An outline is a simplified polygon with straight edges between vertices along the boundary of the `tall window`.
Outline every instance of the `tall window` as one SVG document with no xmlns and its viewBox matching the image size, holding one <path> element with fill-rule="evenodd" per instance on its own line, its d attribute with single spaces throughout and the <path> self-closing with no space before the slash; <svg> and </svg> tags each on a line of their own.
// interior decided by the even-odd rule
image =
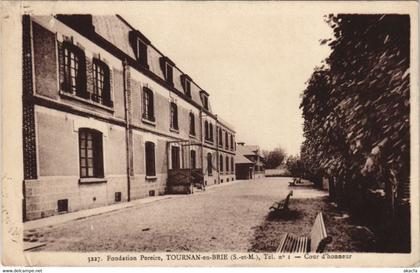
<svg viewBox="0 0 420 273">
<path fill-rule="evenodd" d="M 230 135 L 230 149 L 233 150 L 233 145 L 234 147 L 233 140 L 233 135 Z"/>
<path fill-rule="evenodd" d="M 219 142 L 219 146 L 222 147 L 223 145 L 223 144 L 222 129 L 219 128 L 218 135 Z"/>
<path fill-rule="evenodd" d="M 231 157 L 231 171 L 233 174 L 234 170 L 234 159 L 235 158 Z"/>
<path fill-rule="evenodd" d="M 229 159 L 227 155 L 225 158 L 226 171 L 228 174 L 229 170 L 229 162 L 230 164 Z"/>
<path fill-rule="evenodd" d="M 189 114 L 190 122 L 190 135 L 195 135 L 195 118 L 193 113 L 191 113 Z"/>
<path fill-rule="evenodd" d="M 91 98 L 93 101 L 101 103 L 105 105 L 110 105 L 111 101 L 110 96 L 110 71 L 108 66 L 103 62 L 98 59 L 94 59 L 93 62 L 93 92 Z"/>
<path fill-rule="evenodd" d="M 80 168 L 80 178 L 104 177 L 103 166 L 103 160 L 102 133 L 98 131 L 90 129 L 84 128 L 79 129 L 79 146 Z"/>
<path fill-rule="evenodd" d="M 180 148 L 177 146 L 172 146 L 171 149 L 171 155 L 172 165 L 172 169 L 179 169 L 180 167 Z"/>
<path fill-rule="evenodd" d="M 171 102 L 170 107 L 170 127 L 173 129 L 178 130 L 178 116 L 177 105 L 175 103 Z"/>
<path fill-rule="evenodd" d="M 223 161 L 223 157 L 221 154 L 219 158 L 219 163 L 220 167 L 218 168 L 220 168 L 220 172 L 221 172 L 225 171 L 223 169 L 223 164 L 224 166 Z"/>
<path fill-rule="evenodd" d="M 143 89 L 143 118 L 148 120 L 151 121 L 155 121 L 154 112 L 154 103 L 153 92 L 149 88 L 145 87 Z"/>
<path fill-rule="evenodd" d="M 229 147 L 229 141 L 228 132 L 225 132 L 225 149 L 228 149 Z"/>
<path fill-rule="evenodd" d="M 63 90 L 70 93 L 75 94 L 82 97 L 87 97 L 86 86 L 86 66 L 85 55 L 83 51 L 79 48 L 71 43 L 66 42 L 62 44 L 64 49 L 63 55 L 64 61 L 64 77 Z"/>
<path fill-rule="evenodd" d="M 156 176 L 155 161 L 155 144 L 152 142 L 147 142 L 146 141 L 145 146 L 146 172 L 146 176 Z"/>
<path fill-rule="evenodd" d="M 213 127 L 212 123 L 209 123 L 209 140 L 213 141 Z"/>
<path fill-rule="evenodd" d="M 196 152 L 195 150 L 191 150 L 190 153 L 191 169 L 196 169 Z"/>
<path fill-rule="evenodd" d="M 205 126 L 204 124 L 205 130 L 205 139 L 208 140 L 209 138 L 209 125 L 207 121 L 205 121 Z"/>
<path fill-rule="evenodd" d="M 212 174 L 213 165 L 212 164 L 212 155 L 213 154 L 209 153 L 207 155 L 207 167 L 208 175 L 211 176 Z"/>
</svg>

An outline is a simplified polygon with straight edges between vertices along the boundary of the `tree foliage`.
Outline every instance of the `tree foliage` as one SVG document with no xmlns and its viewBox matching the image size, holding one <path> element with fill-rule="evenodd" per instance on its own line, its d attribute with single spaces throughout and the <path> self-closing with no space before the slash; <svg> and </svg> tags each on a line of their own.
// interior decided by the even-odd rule
<svg viewBox="0 0 420 273">
<path fill-rule="evenodd" d="M 287 169 L 293 177 L 303 177 L 304 175 L 304 171 L 303 164 L 299 157 L 297 156 L 289 156 L 286 161 L 285 164 L 287 168 Z"/>
<path fill-rule="evenodd" d="M 383 189 L 391 200 L 401 198 L 403 185 L 409 181 L 410 151 L 410 128 L 409 117 L 410 109 L 409 62 L 410 26 L 409 16 L 401 15 L 330 15 L 325 19 L 334 31 L 334 39 L 328 41 L 332 51 L 324 65 L 315 69 L 303 93 L 301 105 L 304 121 L 304 141 L 301 148 L 301 156 L 307 175 L 318 180 L 321 176 L 333 177 L 339 181 L 344 195 L 349 196 L 352 188 Z"/>
<path fill-rule="evenodd" d="M 264 151 L 266 169 L 274 169 L 280 166 L 283 162 L 286 156 L 286 152 L 280 147 L 279 147 L 277 148 L 276 148 L 271 151 Z"/>
</svg>

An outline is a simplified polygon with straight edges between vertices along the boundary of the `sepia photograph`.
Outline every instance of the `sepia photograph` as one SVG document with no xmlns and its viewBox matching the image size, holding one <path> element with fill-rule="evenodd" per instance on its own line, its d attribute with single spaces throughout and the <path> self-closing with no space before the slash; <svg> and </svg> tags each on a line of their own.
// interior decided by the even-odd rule
<svg viewBox="0 0 420 273">
<path fill-rule="evenodd" d="M 134 2 L 111 5 L 99 1 L 86 8 L 69 3 L 58 5 L 24 2 L 18 5 L 10 3 L 2 12 L 4 26 L 14 23 L 18 35 L 3 44 L 15 48 L 16 71 L 20 72 L 15 88 L 2 88 L 2 176 L 3 246 L 10 243 L 25 262 L 19 264 L 10 249 L 3 247 L 3 263 L 36 266 L 59 265 L 120 266 L 166 266 L 172 264 L 285 266 L 335 263 L 361 267 L 364 255 L 378 255 L 396 266 L 412 266 L 419 263 L 418 229 L 418 130 L 418 2 L 388 1 L 389 5 L 348 3 L 326 2 Z M 2 54 L 2 70 L 8 66 L 6 54 Z M 380 267 L 383 262 L 377 258 L 369 263 Z"/>
</svg>

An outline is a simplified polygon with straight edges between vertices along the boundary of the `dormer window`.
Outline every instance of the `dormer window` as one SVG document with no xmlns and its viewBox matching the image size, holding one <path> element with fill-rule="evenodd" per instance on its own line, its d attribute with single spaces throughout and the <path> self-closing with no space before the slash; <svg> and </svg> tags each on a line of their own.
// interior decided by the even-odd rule
<svg viewBox="0 0 420 273">
<path fill-rule="evenodd" d="M 206 91 L 202 90 L 200 91 L 200 95 L 203 107 L 205 108 L 203 109 L 209 110 L 208 103 L 208 93 Z"/>
<path fill-rule="evenodd" d="M 191 98 L 191 82 L 192 80 L 188 75 L 184 74 L 182 75 L 181 76 L 181 80 L 182 86 L 184 90 L 185 95 Z"/>
<path fill-rule="evenodd" d="M 145 44 L 142 40 L 138 38 L 136 41 L 136 59 L 143 65 L 147 65 L 147 44 Z"/>
<path fill-rule="evenodd" d="M 160 63 L 163 74 L 166 82 L 171 86 L 173 86 L 174 85 L 173 80 L 173 68 L 175 65 L 169 58 L 165 57 L 161 57 L 160 59 Z"/>
<path fill-rule="evenodd" d="M 206 110 L 208 110 L 208 99 L 205 95 L 203 98 L 203 105 Z"/>
<path fill-rule="evenodd" d="M 129 34 L 130 43 L 133 49 L 136 59 L 140 65 L 141 65 L 146 68 L 148 68 L 148 59 L 147 48 L 150 43 L 150 41 L 143 35 L 138 31 L 132 30 Z"/>
<path fill-rule="evenodd" d="M 166 63 L 165 68 L 165 79 L 169 84 L 173 85 L 173 67 L 168 63 Z"/>
</svg>

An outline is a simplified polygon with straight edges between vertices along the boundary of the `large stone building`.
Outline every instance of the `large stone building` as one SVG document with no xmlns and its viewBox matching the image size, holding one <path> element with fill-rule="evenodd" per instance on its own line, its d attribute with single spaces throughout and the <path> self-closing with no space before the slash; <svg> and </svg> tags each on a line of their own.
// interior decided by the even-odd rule
<svg viewBox="0 0 420 273">
<path fill-rule="evenodd" d="M 235 130 L 212 112 L 209 94 L 161 52 L 140 32 L 119 16 L 57 15 L 53 16 L 23 16 L 23 80 L 24 220 L 30 220 L 63 213 L 128 201 L 144 197 L 165 194 L 168 190 L 168 183 L 174 170 L 185 170 L 190 174 L 195 170 L 202 184 L 211 185 L 235 180 Z"/>
<path fill-rule="evenodd" d="M 235 159 L 236 165 L 235 169 L 236 175 L 236 179 L 249 179 L 260 178 L 265 177 L 265 160 L 262 152 L 258 145 L 247 145 L 243 142 L 237 142 L 237 149 Z"/>
</svg>

